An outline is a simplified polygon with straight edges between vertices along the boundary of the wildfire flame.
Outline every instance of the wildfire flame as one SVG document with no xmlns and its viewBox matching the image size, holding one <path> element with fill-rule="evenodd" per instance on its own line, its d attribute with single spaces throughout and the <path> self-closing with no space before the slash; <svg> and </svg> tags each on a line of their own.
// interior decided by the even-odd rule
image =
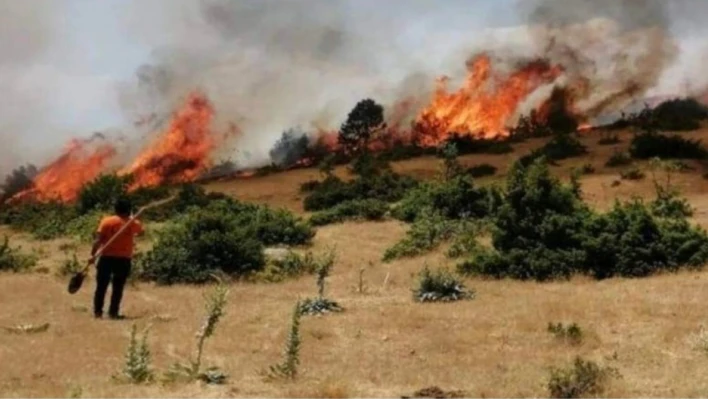
<svg viewBox="0 0 708 399">
<path fill-rule="evenodd" d="M 551 65 L 544 61 L 535 61 L 528 63 L 508 76 L 495 73 L 492 69 L 492 62 L 488 55 L 482 53 L 468 61 L 468 75 L 463 85 L 458 91 L 450 93 L 447 89 L 448 77 L 443 77 L 438 80 L 438 87 L 430 104 L 417 117 L 417 127 L 421 132 L 421 144 L 428 146 L 438 145 L 453 133 L 489 138 L 508 135 L 507 123 L 522 101 L 531 93 L 540 86 L 554 81 L 563 72 L 560 67 Z"/>
<path fill-rule="evenodd" d="M 174 115 L 167 129 L 150 145 L 143 150 L 132 163 L 118 171 L 119 175 L 131 174 L 134 178 L 133 183 L 129 190 L 168 183 L 175 183 L 191 181 L 197 178 L 209 165 L 209 156 L 215 145 L 215 140 L 210 127 L 214 113 L 212 106 L 202 93 L 191 93 L 184 104 Z M 94 138 L 88 140 L 72 140 L 59 158 L 42 169 L 33 181 L 32 187 L 12 197 L 8 202 L 15 202 L 27 199 L 42 201 L 56 200 L 70 202 L 76 200 L 82 186 L 108 171 L 109 161 L 113 159 L 117 152 L 112 145 L 105 143 L 96 144 Z M 233 127 L 224 137 L 232 136 Z"/>
<path fill-rule="evenodd" d="M 166 131 L 153 143 L 144 150 L 131 165 L 119 171 L 119 175 L 130 174 L 135 178 L 131 189 L 149 186 L 155 186 L 166 183 L 174 183 L 191 181 L 198 177 L 209 165 L 209 155 L 215 145 L 210 127 L 214 113 L 213 108 L 205 96 L 199 93 L 193 93 L 189 97 L 183 107 L 176 112 Z"/>
<path fill-rule="evenodd" d="M 105 143 L 95 145 L 93 138 L 86 140 L 72 139 L 60 157 L 41 171 L 34 179 L 32 188 L 19 193 L 11 198 L 10 202 L 26 199 L 31 199 L 41 201 L 48 201 L 55 200 L 69 202 L 76 199 L 81 188 L 86 182 L 95 179 L 104 169 L 106 165 L 116 153 L 115 149 L 112 145 Z"/>
</svg>

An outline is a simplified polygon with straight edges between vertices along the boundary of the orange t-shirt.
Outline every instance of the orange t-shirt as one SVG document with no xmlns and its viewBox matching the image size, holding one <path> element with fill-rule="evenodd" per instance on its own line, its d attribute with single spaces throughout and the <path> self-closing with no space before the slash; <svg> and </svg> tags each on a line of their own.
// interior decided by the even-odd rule
<svg viewBox="0 0 708 399">
<path fill-rule="evenodd" d="M 129 258 L 133 258 L 134 236 L 143 232 L 143 228 L 141 224 L 138 220 L 133 220 L 127 228 L 117 237 L 113 241 L 103 252 L 101 256 Z M 101 245 L 105 245 L 112 236 L 120 230 L 123 225 L 130 219 L 123 219 L 116 215 L 104 217 L 101 221 L 97 231 Z"/>
</svg>

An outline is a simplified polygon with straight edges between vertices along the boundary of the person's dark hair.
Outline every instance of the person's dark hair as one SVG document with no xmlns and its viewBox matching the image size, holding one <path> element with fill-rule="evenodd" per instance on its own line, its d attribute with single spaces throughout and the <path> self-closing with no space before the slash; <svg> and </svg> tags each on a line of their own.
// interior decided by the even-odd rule
<svg viewBox="0 0 708 399">
<path fill-rule="evenodd" d="M 132 205 L 129 199 L 125 198 L 120 198 L 115 202 L 114 209 L 115 213 L 120 216 L 128 216 L 131 214 L 132 210 Z"/>
</svg>

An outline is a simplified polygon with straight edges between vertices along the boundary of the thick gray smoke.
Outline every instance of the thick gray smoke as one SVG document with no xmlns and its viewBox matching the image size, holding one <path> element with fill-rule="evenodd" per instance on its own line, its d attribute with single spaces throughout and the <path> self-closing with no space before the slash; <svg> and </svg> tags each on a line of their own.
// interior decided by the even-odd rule
<svg viewBox="0 0 708 399">
<path fill-rule="evenodd" d="M 534 52 L 562 66 L 566 70 L 563 78 L 558 84 L 570 89 L 578 111 L 591 119 L 620 109 L 638 98 L 642 98 L 659 83 L 666 70 L 675 62 L 678 52 L 677 42 L 671 31 L 668 2 L 660 0 L 597 0 L 593 1 L 577 0 L 542 0 L 520 2 L 520 9 L 528 22 L 531 44 Z M 544 88 L 544 92 L 550 92 L 550 88 Z"/>
<path fill-rule="evenodd" d="M 52 0 L 28 2 L 6 0 L 0 2 L 0 55 L 0 91 L 4 98 L 3 104 L 0 108 L 0 140 L 4 149 L 0 154 L 0 172 L 3 176 L 14 166 L 24 161 L 22 150 L 27 154 L 27 149 L 23 147 L 19 139 L 24 134 L 32 134 L 33 130 L 42 128 L 51 111 L 41 88 L 41 82 L 36 81 L 38 75 L 47 76 L 48 71 L 32 64 L 40 58 L 50 45 L 53 16 L 53 5 Z M 27 26 L 33 27 L 28 31 Z"/>
<path fill-rule="evenodd" d="M 217 130 L 224 131 L 230 122 L 237 124 L 242 133 L 233 146 L 221 146 L 214 159 L 231 158 L 240 165 L 251 166 L 269 161 L 269 151 L 287 128 L 309 131 L 337 129 L 353 106 L 364 97 L 374 98 L 392 112 L 402 100 L 411 100 L 409 119 L 429 100 L 436 76 L 449 75 L 451 90 L 465 77 L 465 60 L 478 51 L 492 52 L 498 69 L 509 72 L 521 60 L 545 57 L 564 66 L 567 73 L 555 83 L 537 90 L 519 110 L 521 114 L 547 98 L 556 85 L 573 88 L 580 110 L 593 115 L 606 113 L 647 94 L 688 94 L 706 89 L 708 79 L 702 68 L 707 53 L 705 18 L 708 2 L 699 0 L 516 0 L 481 1 L 375 0 L 113 0 L 112 15 L 100 18 L 118 22 L 123 47 L 107 42 L 98 47 L 97 59 L 125 49 L 126 43 L 153 51 L 132 77 L 110 76 L 116 81 L 117 91 L 101 90 L 110 86 L 101 82 L 84 91 L 46 61 L 46 53 L 67 53 L 59 40 L 68 36 L 73 28 L 56 15 L 76 15 L 66 5 L 80 3 L 66 0 L 0 1 L 0 52 L 0 90 L 11 99 L 0 111 L 0 139 L 23 159 L 0 156 L 0 167 L 36 159 L 27 159 L 28 149 L 52 143 L 55 149 L 70 136 L 88 136 L 101 125 L 69 133 L 50 130 L 57 113 L 76 115 L 86 126 L 92 113 L 77 111 L 88 102 L 116 101 L 126 120 L 120 127 L 129 139 L 158 131 L 191 90 L 204 91 L 216 108 Z M 76 102 L 49 102 L 46 97 L 61 86 L 75 88 Z M 119 145 L 127 152 L 137 152 L 141 143 L 127 139 Z"/>
<path fill-rule="evenodd" d="M 214 104 L 220 123 L 235 122 L 244 133 L 235 145 L 239 149 L 248 149 L 252 158 L 238 160 L 239 164 L 250 161 L 256 163 L 266 161 L 270 149 L 286 128 L 297 127 L 309 131 L 337 129 L 356 102 L 366 97 L 372 97 L 390 110 L 400 100 L 412 98 L 422 103 L 427 102 L 437 74 L 447 69 L 464 67 L 464 60 L 475 40 L 473 35 L 462 34 L 454 39 L 454 48 L 444 40 L 437 44 L 431 41 L 434 37 L 413 37 L 409 29 L 415 15 L 439 7 L 431 2 L 417 1 L 392 1 L 381 8 L 373 1 L 292 0 L 288 1 L 264 0 L 229 1 L 211 0 L 199 2 L 174 0 L 162 12 L 174 13 L 169 18 L 159 17 L 143 7 L 131 17 L 155 17 L 166 24 L 159 24 L 150 32 L 138 30 L 138 37 L 158 36 L 153 61 L 139 69 L 137 83 L 127 86 L 122 93 L 122 102 L 131 113 L 149 112 L 163 114 L 174 108 L 190 90 L 202 89 Z M 451 2 L 450 6 L 461 9 L 463 2 Z M 165 30 L 173 36 L 164 40 Z M 133 20 L 144 28 L 146 24 Z"/>
</svg>

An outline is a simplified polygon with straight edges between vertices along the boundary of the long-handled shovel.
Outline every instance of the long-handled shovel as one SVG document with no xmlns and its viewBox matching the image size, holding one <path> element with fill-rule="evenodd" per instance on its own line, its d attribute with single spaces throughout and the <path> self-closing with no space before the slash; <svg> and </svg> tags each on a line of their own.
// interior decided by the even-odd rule
<svg viewBox="0 0 708 399">
<path fill-rule="evenodd" d="M 93 259 L 99 258 L 105 249 L 141 214 L 147 209 L 162 205 L 175 199 L 177 195 L 155 202 L 142 207 L 97 251 Z M 86 276 L 89 268 L 94 263 L 90 260 L 83 269 L 72 276 L 68 285 L 68 292 L 71 294 L 78 292 L 81 287 Z"/>
</svg>

